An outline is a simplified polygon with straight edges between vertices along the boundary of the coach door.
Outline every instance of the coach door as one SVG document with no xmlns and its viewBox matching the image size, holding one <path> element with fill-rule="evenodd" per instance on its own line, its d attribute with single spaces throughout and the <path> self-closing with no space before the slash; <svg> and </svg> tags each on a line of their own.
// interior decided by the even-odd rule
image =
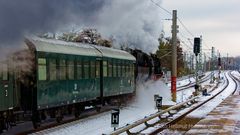
<svg viewBox="0 0 240 135">
<path fill-rule="evenodd" d="M 13 90 L 12 85 L 13 87 L 12 80 L 10 77 L 7 64 L 3 63 L 1 63 L 1 79 L 0 77 L 1 81 L 1 86 L 0 91 L 1 89 L 0 96 L 1 94 L 0 99 L 0 106 L 1 110 L 5 110 L 10 109 L 13 107 Z"/>
<path fill-rule="evenodd" d="M 98 94 L 100 98 L 102 94 L 101 90 L 102 88 L 101 89 L 102 85 L 102 84 L 101 80 L 102 82 L 101 75 L 101 67 L 100 69 L 101 65 L 101 60 L 96 59 L 95 66 L 96 64 L 95 69 L 95 76 L 96 74 L 95 79 L 95 86 L 97 90 L 99 93 Z"/>
</svg>

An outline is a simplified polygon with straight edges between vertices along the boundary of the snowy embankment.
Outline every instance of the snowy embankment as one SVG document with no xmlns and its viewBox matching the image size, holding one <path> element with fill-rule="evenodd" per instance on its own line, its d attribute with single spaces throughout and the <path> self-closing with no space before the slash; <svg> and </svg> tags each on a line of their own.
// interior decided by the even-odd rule
<svg viewBox="0 0 240 135">
<path fill-rule="evenodd" d="M 121 127 L 127 125 L 125 124 L 130 124 L 136 121 L 156 112 L 157 112 L 157 109 L 155 108 L 154 95 L 157 94 L 163 97 L 163 105 L 171 105 L 175 104 L 175 103 L 171 101 L 171 94 L 170 89 L 162 80 L 154 81 L 150 80 L 152 81 L 143 82 L 139 82 L 137 85 L 136 95 L 134 101 L 128 104 L 127 106 L 120 109 L 120 122 L 119 126 Z M 70 123 L 66 125 L 59 126 L 55 128 L 40 132 L 39 131 L 40 134 L 59 135 L 63 135 L 67 134 L 72 135 L 95 135 L 100 134 L 109 133 L 114 130 L 111 126 L 111 113 L 110 111 L 108 112 L 102 113 L 97 115 L 86 118 Z M 196 81 L 191 77 L 186 77 L 186 79 L 184 79 L 178 80 L 178 87 L 185 85 L 191 81 L 191 82 Z M 191 95 L 187 94 L 186 94 L 185 95 L 184 99 Z M 190 93 L 192 92 L 187 92 Z"/>
<path fill-rule="evenodd" d="M 137 89 L 136 96 L 133 102 L 131 103 L 126 107 L 121 108 L 120 111 L 120 122 L 119 126 L 121 127 L 134 122 L 135 121 L 144 118 L 144 117 L 154 113 L 158 110 L 155 108 L 154 95 L 158 94 L 163 97 L 163 104 L 176 104 L 173 102 L 171 102 L 171 94 L 168 86 L 160 80 L 157 81 L 149 81 L 144 83 L 140 83 L 137 85 Z M 103 113 L 76 121 L 66 125 L 62 125 L 55 128 L 44 131 L 39 132 L 39 134 L 59 135 L 63 135 L 67 134 L 72 135 L 81 135 L 79 134 L 86 135 L 94 135 L 112 132 L 113 130 L 110 123 L 111 113 L 110 111 L 108 112 Z"/>
</svg>

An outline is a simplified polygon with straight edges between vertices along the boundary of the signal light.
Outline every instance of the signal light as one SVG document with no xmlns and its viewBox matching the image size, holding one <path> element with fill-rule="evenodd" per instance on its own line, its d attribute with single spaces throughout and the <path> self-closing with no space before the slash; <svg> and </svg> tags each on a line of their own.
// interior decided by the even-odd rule
<svg viewBox="0 0 240 135">
<path fill-rule="evenodd" d="M 194 37 L 194 48 L 193 52 L 194 52 L 196 56 L 200 53 L 200 40 L 201 42 L 200 38 L 196 37 L 195 39 Z"/>
</svg>

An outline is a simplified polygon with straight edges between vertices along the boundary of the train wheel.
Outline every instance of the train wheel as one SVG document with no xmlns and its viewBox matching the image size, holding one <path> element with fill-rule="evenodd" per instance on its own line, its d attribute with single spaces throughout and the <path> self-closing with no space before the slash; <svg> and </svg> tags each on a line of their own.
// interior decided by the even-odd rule
<svg viewBox="0 0 240 135">
<path fill-rule="evenodd" d="M 96 111 L 99 113 L 101 110 L 101 106 L 97 105 L 98 106 L 95 106 Z"/>
<path fill-rule="evenodd" d="M 40 115 L 41 113 L 41 120 L 46 120 L 47 117 L 45 111 L 41 111 Z"/>
<path fill-rule="evenodd" d="M 70 115 L 72 114 L 73 110 L 73 106 L 68 106 L 67 109 L 67 114 Z"/>
<path fill-rule="evenodd" d="M 74 112 L 75 118 L 79 118 L 80 114 L 80 111 L 78 106 L 75 106 L 74 108 Z"/>
<path fill-rule="evenodd" d="M 57 123 L 58 123 L 62 122 L 63 118 L 62 109 L 60 107 L 57 111 L 56 109 L 56 119 Z"/>
<path fill-rule="evenodd" d="M 41 126 L 40 113 L 37 111 L 33 111 L 32 115 L 32 119 L 33 127 L 36 129 L 40 127 Z"/>
<path fill-rule="evenodd" d="M 56 115 L 55 110 L 52 109 L 50 110 L 49 111 L 50 118 L 56 118 Z"/>
<path fill-rule="evenodd" d="M 8 130 L 9 128 L 9 113 L 5 112 L 4 111 L 3 117 L 4 129 Z"/>
<path fill-rule="evenodd" d="M 0 113 L 0 134 L 3 133 L 4 125 L 4 121 L 2 115 Z"/>
<path fill-rule="evenodd" d="M 16 116 L 13 111 L 12 109 L 9 114 L 9 122 L 11 127 L 16 126 Z"/>
<path fill-rule="evenodd" d="M 86 108 L 82 105 L 76 104 L 74 107 L 74 112 L 75 118 L 79 118 L 82 111 L 84 111 L 84 108 Z"/>
</svg>

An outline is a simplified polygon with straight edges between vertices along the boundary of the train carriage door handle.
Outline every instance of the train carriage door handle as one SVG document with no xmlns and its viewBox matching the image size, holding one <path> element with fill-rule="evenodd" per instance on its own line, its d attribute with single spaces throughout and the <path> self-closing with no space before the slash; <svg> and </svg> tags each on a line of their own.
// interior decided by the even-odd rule
<svg viewBox="0 0 240 135">
<path fill-rule="evenodd" d="M 8 95 L 8 90 L 6 88 L 5 93 L 6 98 Z"/>
</svg>

